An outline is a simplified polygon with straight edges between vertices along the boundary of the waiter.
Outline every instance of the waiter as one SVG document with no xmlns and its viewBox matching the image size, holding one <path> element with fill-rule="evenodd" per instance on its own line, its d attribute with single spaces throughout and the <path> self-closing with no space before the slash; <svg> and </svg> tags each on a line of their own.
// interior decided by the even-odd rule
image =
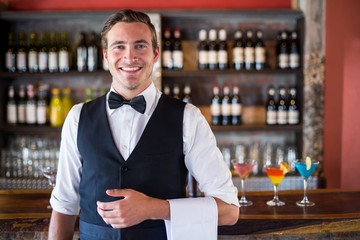
<svg viewBox="0 0 360 240">
<path fill-rule="evenodd" d="M 151 78 L 153 66 L 159 59 L 160 51 L 155 29 L 148 16 L 144 13 L 126 9 L 111 15 L 105 24 L 101 33 L 104 59 L 108 64 L 112 79 L 110 92 L 90 102 L 75 105 L 69 113 L 62 129 L 57 181 L 50 200 L 53 209 L 49 230 L 49 239 L 72 239 L 77 216 L 80 212 L 80 239 L 119 239 L 160 240 L 165 239 L 182 240 L 217 239 L 217 226 L 236 224 L 239 213 L 237 191 L 233 184 L 230 172 L 223 160 L 221 153 L 217 147 L 215 138 L 206 120 L 197 108 L 191 104 L 186 104 L 161 93 L 155 86 Z M 186 198 L 187 173 L 195 177 L 206 197 L 198 198 Z"/>
</svg>

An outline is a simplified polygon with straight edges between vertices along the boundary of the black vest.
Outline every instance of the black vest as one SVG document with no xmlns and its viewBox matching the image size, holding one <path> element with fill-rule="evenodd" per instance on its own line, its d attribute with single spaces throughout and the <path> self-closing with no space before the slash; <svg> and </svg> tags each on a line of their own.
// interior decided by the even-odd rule
<svg viewBox="0 0 360 240">
<path fill-rule="evenodd" d="M 82 158 L 82 174 L 79 191 L 80 195 L 80 219 L 88 223 L 103 226 L 108 226 L 96 211 L 96 201 L 108 202 L 118 199 L 107 196 L 105 192 L 108 189 L 130 188 L 141 192 L 151 197 L 166 199 L 182 198 L 186 196 L 187 170 L 184 162 L 183 147 L 183 114 L 185 104 L 179 101 L 162 94 L 158 104 L 145 129 L 138 143 L 126 161 L 122 157 L 114 142 L 106 112 L 106 95 L 84 104 L 80 114 L 80 118 L 78 128 L 77 145 Z M 132 227 L 119 230 L 124 239 L 164 239 L 158 237 L 150 238 L 147 229 L 158 229 L 166 240 L 166 233 L 163 220 L 147 220 Z M 140 234 L 144 228 L 144 237 Z"/>
</svg>

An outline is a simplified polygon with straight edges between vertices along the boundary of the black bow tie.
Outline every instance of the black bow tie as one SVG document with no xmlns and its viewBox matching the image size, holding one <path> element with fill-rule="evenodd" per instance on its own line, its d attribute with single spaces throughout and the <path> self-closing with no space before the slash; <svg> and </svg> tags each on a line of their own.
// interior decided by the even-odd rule
<svg viewBox="0 0 360 240">
<path fill-rule="evenodd" d="M 140 95 L 129 100 L 126 100 L 124 99 L 119 95 L 114 92 L 111 91 L 108 100 L 110 109 L 115 109 L 122 106 L 123 104 L 127 104 L 129 105 L 137 111 L 143 114 L 145 111 L 146 107 L 146 103 L 145 99 L 143 95 Z"/>
</svg>

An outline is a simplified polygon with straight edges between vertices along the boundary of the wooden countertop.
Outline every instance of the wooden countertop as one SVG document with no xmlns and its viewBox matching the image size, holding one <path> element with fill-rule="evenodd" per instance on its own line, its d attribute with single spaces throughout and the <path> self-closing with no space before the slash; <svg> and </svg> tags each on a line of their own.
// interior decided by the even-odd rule
<svg viewBox="0 0 360 240">
<path fill-rule="evenodd" d="M 314 207 L 298 207 L 295 202 L 302 199 L 303 195 L 303 191 L 295 190 L 279 192 L 279 198 L 286 203 L 283 207 L 268 207 L 265 202 L 273 198 L 273 192 L 248 192 L 246 197 L 254 203 L 252 206 L 240 208 L 240 214 L 238 223 L 233 226 L 227 226 L 219 227 L 219 235 L 267 234 L 282 234 L 286 233 L 299 234 L 326 232 L 345 232 L 354 234 L 360 238 L 360 191 L 334 190 L 323 189 L 321 190 L 308 190 L 308 198 L 316 204 Z M 51 210 L 47 209 L 50 195 L 50 190 L 0 190 L 0 232 L 7 232 L 20 231 L 24 232 L 41 231 L 47 231 Z"/>
</svg>

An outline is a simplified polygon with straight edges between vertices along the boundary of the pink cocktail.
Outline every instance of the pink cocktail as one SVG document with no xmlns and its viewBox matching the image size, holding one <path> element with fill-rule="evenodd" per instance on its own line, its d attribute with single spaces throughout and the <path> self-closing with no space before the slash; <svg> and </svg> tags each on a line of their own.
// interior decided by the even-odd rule
<svg viewBox="0 0 360 240">
<path fill-rule="evenodd" d="M 234 159 L 230 162 L 232 162 L 234 168 L 241 179 L 241 183 L 242 195 L 239 201 L 240 206 L 249 206 L 253 204 L 252 201 L 247 200 L 245 196 L 245 181 L 253 169 L 256 164 L 256 160 L 250 159 Z"/>
</svg>

